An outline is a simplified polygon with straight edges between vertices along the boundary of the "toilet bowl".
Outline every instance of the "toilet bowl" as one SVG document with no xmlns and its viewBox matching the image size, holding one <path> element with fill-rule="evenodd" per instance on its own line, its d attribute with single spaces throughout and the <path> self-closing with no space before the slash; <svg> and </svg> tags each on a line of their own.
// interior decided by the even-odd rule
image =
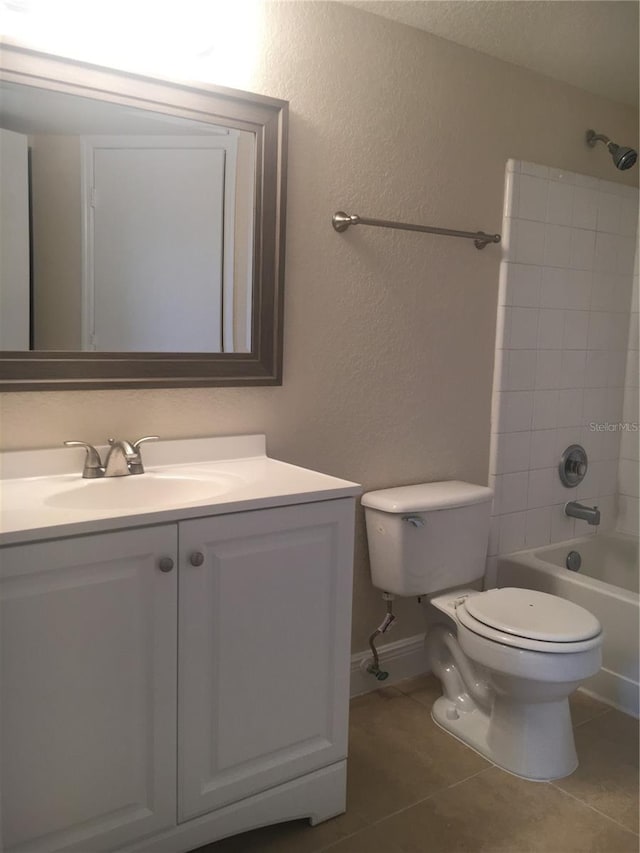
<svg viewBox="0 0 640 853">
<path fill-rule="evenodd" d="M 568 701 L 568 697 L 584 679 L 596 673 L 600 667 L 602 638 L 599 622 L 589 612 L 572 603 L 541 592 L 507 588 L 484 592 L 464 591 L 432 598 L 428 606 L 436 609 L 443 620 L 428 631 L 426 643 L 428 660 L 432 670 L 443 684 L 443 695 L 434 704 L 431 715 L 437 724 L 505 770 L 530 780 L 546 781 L 567 776 L 578 767 Z"/>
<path fill-rule="evenodd" d="M 416 596 L 427 602 L 429 627 L 426 642 L 428 664 L 443 684 L 443 695 L 433 704 L 432 715 L 437 724 L 503 769 L 527 779 L 545 781 L 569 775 L 578 766 L 567 696 L 586 678 L 597 673 L 601 662 L 602 629 L 594 616 L 576 604 L 542 592 L 508 588 L 478 592 L 467 585 L 483 577 L 486 554 L 492 493 L 488 488 L 458 481 L 447 481 L 374 491 L 363 495 L 373 584 L 389 595 Z"/>
</svg>

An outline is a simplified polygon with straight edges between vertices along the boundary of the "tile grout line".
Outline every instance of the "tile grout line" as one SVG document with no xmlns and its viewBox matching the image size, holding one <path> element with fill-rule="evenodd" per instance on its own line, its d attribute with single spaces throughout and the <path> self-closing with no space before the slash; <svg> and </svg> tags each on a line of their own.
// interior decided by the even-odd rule
<svg viewBox="0 0 640 853">
<path fill-rule="evenodd" d="M 344 836 L 318 849 L 315 853 L 324 853 L 334 847 L 346 840 L 354 837 L 366 830 L 379 824 L 431 799 L 441 793 L 451 789 L 495 767 L 490 763 L 489 767 L 485 767 L 478 771 L 462 779 L 438 789 L 438 790 L 393 812 L 367 824 L 359 829 Z"/>
<path fill-rule="evenodd" d="M 569 792 L 557 785 L 555 782 L 551 781 L 549 784 L 553 786 L 556 791 L 566 795 L 577 802 L 591 810 L 599 816 L 604 818 L 618 827 L 628 832 L 636 837 L 640 837 L 638 833 L 630 829 L 626 826 L 610 816 L 606 814 L 580 798 L 576 795 Z"/>
<path fill-rule="evenodd" d="M 597 713 L 593 716 L 588 719 L 583 720 L 582 722 L 578 723 L 573 726 L 574 730 L 594 720 L 604 716 L 609 713 L 613 710 L 617 710 L 612 707 L 608 706 L 605 709 Z"/>
</svg>

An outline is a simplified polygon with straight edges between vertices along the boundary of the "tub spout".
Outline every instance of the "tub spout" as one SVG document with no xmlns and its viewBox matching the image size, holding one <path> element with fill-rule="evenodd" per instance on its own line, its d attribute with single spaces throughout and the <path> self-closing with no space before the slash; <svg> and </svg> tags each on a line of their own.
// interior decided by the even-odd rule
<svg viewBox="0 0 640 853">
<path fill-rule="evenodd" d="M 581 504 L 575 501 L 572 501 L 565 504 L 564 511 L 567 516 L 587 521 L 588 525 L 599 525 L 600 521 L 600 512 L 597 506 L 593 507 L 589 507 Z"/>
</svg>

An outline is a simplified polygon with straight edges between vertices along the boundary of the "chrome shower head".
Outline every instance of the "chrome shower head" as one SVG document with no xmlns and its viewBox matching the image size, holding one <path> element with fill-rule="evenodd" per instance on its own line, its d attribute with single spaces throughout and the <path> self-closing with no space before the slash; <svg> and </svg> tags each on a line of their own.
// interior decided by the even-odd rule
<svg viewBox="0 0 640 853">
<path fill-rule="evenodd" d="M 590 147 L 594 147 L 598 141 L 604 142 L 612 157 L 615 166 L 620 170 L 625 170 L 630 168 L 635 164 L 638 155 L 636 150 L 630 147 L 620 146 L 612 141 L 606 136 L 602 134 L 597 134 L 592 128 L 586 132 L 586 142 Z"/>
</svg>

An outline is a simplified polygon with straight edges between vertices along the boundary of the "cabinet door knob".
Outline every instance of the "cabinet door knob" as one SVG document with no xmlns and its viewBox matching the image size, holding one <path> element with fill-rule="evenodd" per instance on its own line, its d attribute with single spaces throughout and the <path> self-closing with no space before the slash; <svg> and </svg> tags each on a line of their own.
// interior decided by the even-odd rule
<svg viewBox="0 0 640 853">
<path fill-rule="evenodd" d="M 166 573 L 172 571 L 174 566 L 174 562 L 172 558 L 168 557 L 163 557 L 159 559 L 158 566 L 161 571 Z"/>
<path fill-rule="evenodd" d="M 190 560 L 191 565 L 197 567 L 201 566 L 204 562 L 204 555 L 200 552 L 195 552 L 191 553 Z"/>
</svg>

